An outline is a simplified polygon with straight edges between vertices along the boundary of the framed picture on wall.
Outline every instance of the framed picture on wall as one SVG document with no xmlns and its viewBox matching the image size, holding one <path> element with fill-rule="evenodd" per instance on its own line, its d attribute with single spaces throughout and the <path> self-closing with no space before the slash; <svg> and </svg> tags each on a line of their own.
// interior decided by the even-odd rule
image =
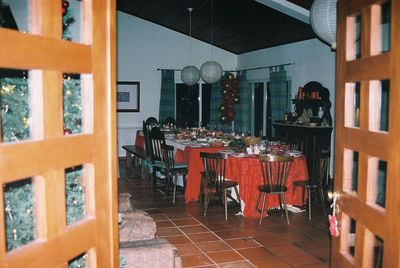
<svg viewBox="0 0 400 268">
<path fill-rule="evenodd" d="M 140 82 L 139 82 L 118 81 L 117 84 L 117 112 L 139 112 L 140 110 Z"/>
</svg>

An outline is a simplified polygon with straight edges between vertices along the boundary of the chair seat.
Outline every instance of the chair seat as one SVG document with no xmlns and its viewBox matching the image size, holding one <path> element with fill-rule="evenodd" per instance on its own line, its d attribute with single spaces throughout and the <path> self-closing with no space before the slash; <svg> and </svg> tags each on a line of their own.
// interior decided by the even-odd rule
<svg viewBox="0 0 400 268">
<path fill-rule="evenodd" d="M 187 169 L 187 167 L 188 167 L 186 163 L 175 163 L 175 170 L 180 169 Z M 165 164 L 164 163 L 160 161 L 156 161 L 153 165 L 153 167 L 161 168 L 161 169 L 165 168 Z"/>
<path fill-rule="evenodd" d="M 229 188 L 234 187 L 239 185 L 240 184 L 236 181 L 233 181 L 226 179 L 225 178 L 223 188 Z M 214 189 L 216 185 L 214 184 L 216 183 L 207 183 L 207 185 L 206 185 L 208 189 Z"/>
<path fill-rule="evenodd" d="M 236 181 L 226 180 L 225 179 L 223 187 L 225 188 L 229 188 L 234 187 L 239 185 L 240 184 Z"/>
<path fill-rule="evenodd" d="M 294 181 L 293 184 L 294 187 L 298 187 L 311 188 L 318 188 L 318 182 L 315 180 L 306 180 L 304 181 Z"/>
<path fill-rule="evenodd" d="M 260 192 L 273 193 L 282 193 L 287 191 L 287 187 L 285 186 L 281 187 L 280 185 L 260 185 L 259 184 L 258 189 Z"/>
</svg>

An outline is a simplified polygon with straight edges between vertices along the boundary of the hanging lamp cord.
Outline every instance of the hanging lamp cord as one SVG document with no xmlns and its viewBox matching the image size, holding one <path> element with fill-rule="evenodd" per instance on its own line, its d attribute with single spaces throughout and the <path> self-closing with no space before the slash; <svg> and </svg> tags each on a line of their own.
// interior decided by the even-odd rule
<svg viewBox="0 0 400 268">
<path fill-rule="evenodd" d="M 214 7 L 213 3 L 213 0 L 211 0 L 211 59 L 213 59 L 213 5 Z"/>
<path fill-rule="evenodd" d="M 190 36 L 189 47 L 189 65 L 191 65 L 191 58 L 192 42 L 192 12 L 193 8 L 190 7 L 188 8 L 190 16 L 189 19 L 189 32 Z"/>
</svg>

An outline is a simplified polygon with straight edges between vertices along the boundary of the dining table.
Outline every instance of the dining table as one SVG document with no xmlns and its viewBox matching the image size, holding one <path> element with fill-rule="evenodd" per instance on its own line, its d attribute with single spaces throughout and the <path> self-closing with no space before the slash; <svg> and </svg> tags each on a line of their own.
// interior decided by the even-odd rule
<svg viewBox="0 0 400 268">
<path fill-rule="evenodd" d="M 255 209 L 258 193 L 258 186 L 263 184 L 263 178 L 259 159 L 259 155 L 235 154 L 231 154 L 227 159 L 226 171 L 225 178 L 239 182 L 239 190 L 241 201 L 242 213 L 244 217 L 260 217 L 260 212 Z M 188 164 L 188 171 L 186 187 L 184 195 L 186 203 L 198 201 L 200 196 L 201 174 L 203 170 L 203 165 L 200 156 L 200 152 L 217 152 L 226 151 L 227 147 L 214 147 L 201 145 L 197 145 L 193 142 L 178 140 L 171 138 L 166 138 L 166 143 L 175 147 L 175 161 Z M 293 192 L 292 182 L 299 180 L 308 180 L 308 172 L 306 159 L 300 152 L 296 152 L 292 166 L 288 176 L 287 185 L 287 191 L 285 194 L 286 204 L 299 207 L 303 206 L 302 191 Z M 279 200 L 277 196 L 268 194 L 266 208 L 279 208 Z M 142 133 L 137 132 L 135 145 L 144 146 L 144 141 Z"/>
</svg>

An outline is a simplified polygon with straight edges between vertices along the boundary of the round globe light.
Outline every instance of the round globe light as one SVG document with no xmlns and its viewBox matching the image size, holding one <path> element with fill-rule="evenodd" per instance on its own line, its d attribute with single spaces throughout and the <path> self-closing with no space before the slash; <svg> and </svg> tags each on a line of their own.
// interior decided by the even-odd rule
<svg viewBox="0 0 400 268">
<path fill-rule="evenodd" d="M 207 61 L 201 66 L 200 70 L 200 74 L 203 81 L 207 83 L 212 84 L 217 82 L 221 79 L 223 71 L 221 65 L 218 63 L 214 61 Z"/>
<path fill-rule="evenodd" d="M 181 72 L 181 79 L 184 83 L 185 84 L 189 86 L 195 85 L 199 80 L 200 78 L 200 73 L 197 67 L 193 66 L 187 66 L 183 68 Z"/>
<path fill-rule="evenodd" d="M 310 11 L 310 22 L 313 30 L 319 38 L 326 42 L 330 44 L 333 49 L 337 48 L 336 47 L 336 28 L 337 28 L 336 24 L 337 18 L 336 19 L 337 9 L 337 0 L 315 0 L 312 5 Z"/>
</svg>

